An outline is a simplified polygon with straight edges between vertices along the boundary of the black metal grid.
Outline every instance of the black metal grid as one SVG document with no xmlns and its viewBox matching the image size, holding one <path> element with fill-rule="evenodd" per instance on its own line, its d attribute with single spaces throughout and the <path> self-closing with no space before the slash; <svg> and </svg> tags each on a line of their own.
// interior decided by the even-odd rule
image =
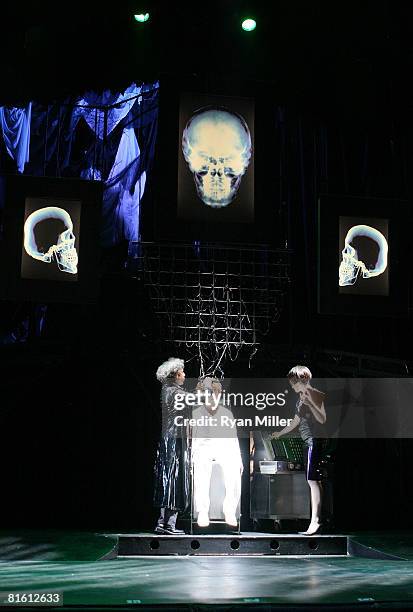
<svg viewBox="0 0 413 612">
<path fill-rule="evenodd" d="M 269 330 L 271 325 L 279 319 L 290 280 L 290 251 L 270 249 L 264 246 L 222 245 L 208 243 L 176 244 L 150 243 L 131 243 L 129 251 L 129 265 L 142 273 L 156 314 L 159 320 L 161 338 L 176 345 L 185 346 L 193 356 L 199 358 L 201 374 L 208 373 L 222 372 L 223 362 L 228 358 L 235 360 L 241 347 L 249 347 L 252 356 L 256 351 L 261 339 Z"/>
</svg>

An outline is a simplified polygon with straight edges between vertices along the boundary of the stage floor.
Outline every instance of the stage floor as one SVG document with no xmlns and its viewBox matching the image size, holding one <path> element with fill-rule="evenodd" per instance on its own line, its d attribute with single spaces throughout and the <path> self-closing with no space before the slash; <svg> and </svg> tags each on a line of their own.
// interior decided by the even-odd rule
<svg viewBox="0 0 413 612">
<path fill-rule="evenodd" d="M 342 604 L 348 606 L 381 604 L 385 607 L 400 608 L 403 601 L 406 606 L 413 607 L 413 532 L 351 533 L 353 540 L 401 558 L 389 560 L 355 557 L 308 557 L 298 558 L 272 557 L 174 556 L 154 557 L 150 556 L 102 560 L 116 545 L 116 537 L 97 533 L 49 531 L 1 532 L 0 534 L 0 591 L 54 590 L 63 592 L 65 605 L 81 607 L 88 606 L 118 606 L 137 605 L 141 607 L 159 605 L 170 607 L 201 604 L 244 605 L 272 604 L 276 605 L 299 604 L 332 606 Z"/>
</svg>

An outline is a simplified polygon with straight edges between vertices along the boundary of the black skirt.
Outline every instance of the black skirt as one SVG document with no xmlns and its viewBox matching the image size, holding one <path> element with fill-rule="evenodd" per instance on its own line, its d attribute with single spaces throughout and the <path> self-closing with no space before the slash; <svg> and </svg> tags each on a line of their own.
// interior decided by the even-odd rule
<svg viewBox="0 0 413 612">
<path fill-rule="evenodd" d="M 307 440 L 306 439 L 303 450 L 304 460 L 306 467 L 306 476 L 307 480 L 321 481 L 323 478 L 323 472 L 321 463 L 322 457 L 323 440 L 315 438 L 311 438 Z"/>
</svg>

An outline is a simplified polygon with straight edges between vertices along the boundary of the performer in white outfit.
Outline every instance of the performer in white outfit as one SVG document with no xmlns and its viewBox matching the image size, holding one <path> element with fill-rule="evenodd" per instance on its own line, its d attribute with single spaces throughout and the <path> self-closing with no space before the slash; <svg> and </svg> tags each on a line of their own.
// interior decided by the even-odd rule
<svg viewBox="0 0 413 612">
<path fill-rule="evenodd" d="M 241 490 L 241 476 L 243 467 L 239 443 L 236 428 L 222 423 L 221 417 L 227 417 L 233 419 L 233 414 L 220 400 L 222 387 L 218 379 L 206 377 L 197 388 L 206 391 L 205 402 L 193 410 L 192 416 L 196 421 L 208 424 L 195 425 L 192 430 L 192 454 L 194 485 L 194 506 L 198 516 L 197 522 L 200 527 L 205 527 L 209 526 L 210 486 L 211 476 L 214 463 L 219 464 L 222 469 L 225 487 L 225 496 L 222 507 L 226 523 L 232 526 L 237 526 L 236 510 L 240 500 Z M 213 419 L 215 424 L 210 423 Z"/>
</svg>

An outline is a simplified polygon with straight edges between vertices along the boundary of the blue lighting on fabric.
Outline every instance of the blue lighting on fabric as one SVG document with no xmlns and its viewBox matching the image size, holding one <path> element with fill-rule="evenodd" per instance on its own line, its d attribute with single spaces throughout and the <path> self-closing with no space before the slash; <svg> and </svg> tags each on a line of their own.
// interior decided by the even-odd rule
<svg viewBox="0 0 413 612">
<path fill-rule="evenodd" d="M 98 180 L 104 183 L 102 211 L 101 242 L 103 246 L 113 246 L 124 240 L 135 241 L 139 240 L 140 203 L 145 191 L 147 176 L 153 162 L 157 130 L 159 82 L 150 84 L 132 85 L 120 94 L 108 90 L 102 93 L 87 92 L 75 101 L 71 99 L 61 103 L 41 104 L 33 101 L 25 108 L 0 107 L 0 127 L 6 150 L 14 160 L 19 172 L 36 176 L 53 175 L 58 170 L 61 176 L 77 177 L 87 180 Z M 81 152 L 74 150 L 80 129 L 87 140 Z"/>
<path fill-rule="evenodd" d="M 5 145 L 8 153 L 15 162 L 19 173 L 23 173 L 25 165 L 29 160 L 30 131 L 31 115 L 31 111 L 32 103 L 29 103 L 25 108 L 9 107 L 0 107 L 0 124 Z"/>
</svg>

